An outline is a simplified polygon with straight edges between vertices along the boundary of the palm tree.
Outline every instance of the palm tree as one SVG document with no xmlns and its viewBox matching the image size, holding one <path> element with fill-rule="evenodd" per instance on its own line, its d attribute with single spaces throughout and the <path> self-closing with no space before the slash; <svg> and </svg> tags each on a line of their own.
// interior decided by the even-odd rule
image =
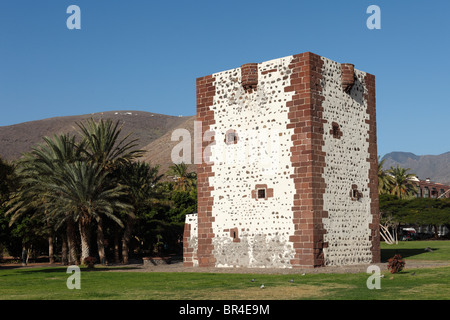
<svg viewBox="0 0 450 320">
<path fill-rule="evenodd" d="M 380 161 L 380 157 L 378 157 L 378 193 L 381 194 L 385 194 L 390 193 L 391 189 L 392 189 L 393 179 L 391 175 L 385 170 L 383 168 L 384 163 L 385 159 L 384 159 Z"/>
<path fill-rule="evenodd" d="M 52 235 L 53 225 L 58 229 L 61 225 L 65 224 L 66 228 L 69 256 L 68 260 L 70 264 L 76 263 L 76 252 L 74 226 L 74 222 L 69 212 L 66 212 L 66 217 L 60 221 L 52 221 L 46 213 L 49 202 L 48 196 L 50 192 L 45 187 L 48 180 L 63 164 L 81 159 L 81 148 L 75 144 L 75 138 L 68 135 L 54 135 L 53 138 L 43 137 L 44 143 L 40 144 L 29 152 L 24 154 L 22 158 L 18 161 L 17 177 L 18 189 L 10 198 L 9 202 L 10 208 L 7 213 L 12 215 L 10 222 L 11 224 L 24 214 L 33 214 L 45 212 L 43 213 L 49 227 L 49 255 L 51 255 L 53 243 Z"/>
<path fill-rule="evenodd" d="M 4 160 L 0 156 L 0 209 L 8 200 L 11 193 L 16 189 L 17 185 L 17 181 L 15 171 L 15 165 Z M 0 260 L 2 257 L 3 249 L 3 245 L 0 240 Z"/>
<path fill-rule="evenodd" d="M 8 199 L 10 193 L 17 187 L 15 173 L 16 168 L 15 164 L 9 162 L 4 160 L 0 156 L 0 206 L 4 204 Z"/>
<path fill-rule="evenodd" d="M 415 196 L 416 191 L 414 185 L 410 180 L 416 176 L 414 174 L 410 174 L 406 173 L 411 169 L 404 169 L 397 165 L 397 167 L 391 167 L 387 172 L 392 175 L 392 183 L 391 194 L 395 195 L 401 199 L 409 199 Z"/>
<path fill-rule="evenodd" d="M 88 119 L 85 124 L 81 123 L 77 123 L 83 140 L 85 152 L 90 162 L 99 164 L 102 170 L 112 171 L 120 166 L 131 162 L 135 159 L 140 157 L 146 152 L 143 150 L 136 149 L 138 139 L 130 140 L 130 134 L 120 138 L 122 127 L 119 127 L 119 121 L 113 123 L 111 119 L 103 120 L 96 122 L 92 119 Z"/>
<path fill-rule="evenodd" d="M 125 211 L 132 215 L 132 206 L 122 201 L 125 194 L 125 187 L 121 185 L 113 186 L 107 182 L 107 173 L 102 171 L 101 167 L 95 164 L 89 164 L 83 161 L 64 164 L 46 183 L 45 187 L 50 191 L 49 197 L 50 203 L 48 210 L 52 216 L 60 216 L 65 217 L 65 212 L 71 212 L 74 220 L 78 223 L 81 239 L 81 245 L 82 249 L 81 258 L 82 261 L 90 255 L 90 227 L 93 219 L 97 219 L 100 215 L 104 215 L 114 221 L 121 226 L 123 226 L 122 221 L 115 215 L 120 211 Z"/>
<path fill-rule="evenodd" d="M 82 139 L 84 146 L 84 153 L 90 163 L 97 164 L 103 172 L 108 173 L 108 182 L 113 183 L 109 181 L 114 179 L 115 171 L 119 170 L 121 166 L 127 165 L 137 158 L 141 157 L 145 151 L 137 149 L 137 139 L 130 140 L 130 134 L 121 137 L 122 127 L 119 127 L 119 121 L 114 122 L 110 119 L 104 120 L 102 119 L 97 122 L 92 119 L 88 119 L 85 123 L 77 123 Z M 96 216 L 97 226 L 97 242 L 99 257 L 103 264 L 105 260 L 104 237 L 103 232 L 103 216 L 100 214 Z"/>
<path fill-rule="evenodd" d="M 185 163 L 181 163 L 179 164 L 175 164 L 171 166 L 169 171 L 168 174 L 173 176 L 175 180 L 175 188 L 179 190 L 185 191 L 195 186 L 196 182 L 196 173 L 194 172 L 188 172 L 188 167 Z"/>
<path fill-rule="evenodd" d="M 152 167 L 148 163 L 142 162 L 136 162 L 123 166 L 120 170 L 120 180 L 127 188 L 128 197 L 134 209 L 134 216 L 130 215 L 128 216 L 122 240 L 122 255 L 124 264 L 128 263 L 128 258 L 129 244 L 131 236 L 132 228 L 141 208 L 144 208 L 150 202 L 154 200 L 155 196 L 155 188 L 157 184 L 163 176 L 158 174 L 159 166 Z"/>
</svg>

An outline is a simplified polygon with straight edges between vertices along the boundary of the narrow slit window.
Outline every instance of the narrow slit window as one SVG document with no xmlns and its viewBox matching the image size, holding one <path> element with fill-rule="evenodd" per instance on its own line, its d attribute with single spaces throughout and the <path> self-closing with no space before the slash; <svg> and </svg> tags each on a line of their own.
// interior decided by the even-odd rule
<svg viewBox="0 0 450 320">
<path fill-rule="evenodd" d="M 355 201 L 359 201 L 363 196 L 362 192 L 358 190 L 358 189 L 357 185 L 353 184 L 351 189 L 350 194 L 351 199 Z"/>
<path fill-rule="evenodd" d="M 235 142 L 236 140 L 236 136 L 234 132 L 230 132 L 232 133 L 228 133 L 227 136 L 227 143 L 231 143 L 230 144 Z"/>
<path fill-rule="evenodd" d="M 337 137 L 339 132 L 339 126 L 337 125 L 333 125 L 333 136 Z"/>
<path fill-rule="evenodd" d="M 224 140 L 227 145 L 234 144 L 236 144 L 238 140 L 238 136 L 235 130 L 231 129 L 227 131 L 225 135 L 225 139 Z"/>
</svg>

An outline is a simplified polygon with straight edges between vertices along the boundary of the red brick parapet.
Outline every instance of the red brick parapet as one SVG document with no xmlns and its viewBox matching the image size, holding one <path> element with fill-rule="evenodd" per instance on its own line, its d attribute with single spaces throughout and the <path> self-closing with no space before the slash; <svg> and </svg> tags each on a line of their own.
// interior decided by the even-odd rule
<svg viewBox="0 0 450 320">
<path fill-rule="evenodd" d="M 245 91 L 252 91 L 257 89 L 258 81 L 258 63 L 246 63 L 248 64 L 243 64 L 241 67 L 241 84 Z"/>
<path fill-rule="evenodd" d="M 354 65 L 349 63 L 343 63 L 342 65 L 341 63 L 341 68 L 342 80 L 341 78 L 342 83 L 342 87 L 344 92 L 349 93 L 354 84 L 355 80 L 354 69 Z"/>
</svg>

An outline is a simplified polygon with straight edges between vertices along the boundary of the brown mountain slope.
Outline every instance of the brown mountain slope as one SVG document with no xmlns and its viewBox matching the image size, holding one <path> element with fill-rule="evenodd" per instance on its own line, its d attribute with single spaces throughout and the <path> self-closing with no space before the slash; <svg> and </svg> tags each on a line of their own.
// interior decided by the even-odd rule
<svg viewBox="0 0 450 320">
<path fill-rule="evenodd" d="M 109 118 L 115 121 L 119 120 L 122 126 L 122 135 L 132 133 L 131 138 L 138 139 L 139 148 L 143 148 L 168 132 L 170 132 L 191 117 L 183 117 L 171 116 L 141 111 L 128 111 L 109 111 L 100 113 L 52 118 L 22 123 L 14 125 L 0 127 L 0 156 L 5 159 L 12 160 L 19 158 L 23 152 L 31 151 L 31 148 L 42 142 L 42 137 L 62 133 L 75 133 L 79 130 L 75 123 L 91 118 L 97 120 L 101 118 L 105 119 Z"/>
<path fill-rule="evenodd" d="M 159 138 L 153 141 L 143 148 L 143 149 L 147 151 L 146 155 L 144 155 L 143 160 L 153 165 L 160 164 L 160 172 L 165 173 L 173 163 L 171 156 L 173 148 L 178 144 L 182 140 L 172 141 L 172 134 L 175 129 L 185 129 L 189 132 L 191 140 L 191 163 L 193 164 L 188 164 L 189 171 L 196 171 L 196 167 L 193 163 L 194 147 L 193 141 L 194 135 L 194 122 L 196 118 L 195 116 L 192 116 L 172 130 L 169 131 L 165 134 Z"/>
</svg>

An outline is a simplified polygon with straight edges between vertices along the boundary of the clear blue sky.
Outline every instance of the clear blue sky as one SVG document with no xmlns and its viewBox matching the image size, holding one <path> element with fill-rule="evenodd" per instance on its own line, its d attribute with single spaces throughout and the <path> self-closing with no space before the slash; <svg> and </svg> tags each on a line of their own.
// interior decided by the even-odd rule
<svg viewBox="0 0 450 320">
<path fill-rule="evenodd" d="M 406 151 L 418 154 L 439 154 L 450 150 L 449 128 L 450 124 L 450 1 L 384 1 L 378 0 L 280 1 L 222 1 L 78 0 L 0 0 L 0 126 L 51 117 L 115 110 L 139 110 L 172 115 L 195 115 L 195 78 L 213 73 L 237 67 L 244 63 L 264 61 L 303 52 L 310 51 L 336 61 L 354 63 L 357 69 L 376 75 L 377 96 L 378 152 L 381 156 L 392 151 Z M 366 27 L 367 7 L 373 3 L 381 8 L 381 30 L 370 30 Z M 81 30 L 70 30 L 66 27 L 67 7 L 74 4 L 81 8 Z"/>
</svg>

